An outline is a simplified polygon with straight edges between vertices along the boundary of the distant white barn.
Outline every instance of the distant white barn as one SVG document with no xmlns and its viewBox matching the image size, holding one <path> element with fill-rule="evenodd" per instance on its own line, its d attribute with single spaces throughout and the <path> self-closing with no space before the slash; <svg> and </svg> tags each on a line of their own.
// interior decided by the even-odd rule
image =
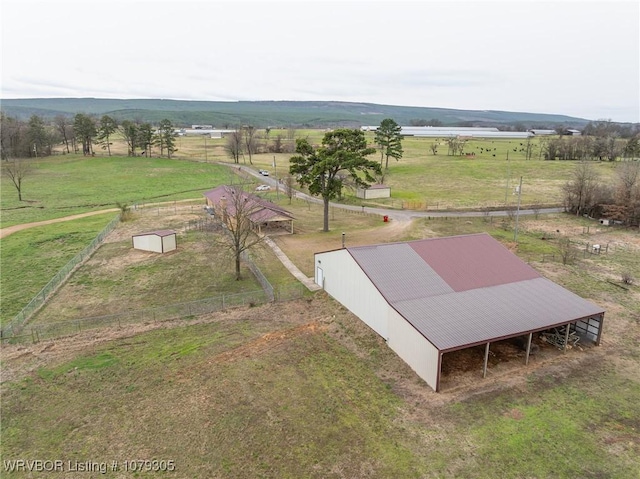
<svg viewBox="0 0 640 479">
<path fill-rule="evenodd" d="M 512 132 L 500 131 L 494 127 L 424 127 L 402 126 L 400 135 L 407 136 L 431 138 L 455 138 L 459 137 L 472 138 L 502 138 L 521 139 L 533 136 L 533 133 L 525 131 L 521 132 Z M 376 131 L 378 126 L 364 126 L 360 128 L 364 131 Z"/>
<path fill-rule="evenodd" d="M 356 197 L 358 198 L 365 199 L 390 198 L 390 187 L 382 184 L 376 184 L 366 188 L 357 187 L 356 192 Z"/>
<path fill-rule="evenodd" d="M 177 249 L 176 232 L 172 230 L 160 230 L 156 231 L 138 234 L 132 237 L 134 250 L 135 249 L 160 253 L 165 253 Z"/>
</svg>

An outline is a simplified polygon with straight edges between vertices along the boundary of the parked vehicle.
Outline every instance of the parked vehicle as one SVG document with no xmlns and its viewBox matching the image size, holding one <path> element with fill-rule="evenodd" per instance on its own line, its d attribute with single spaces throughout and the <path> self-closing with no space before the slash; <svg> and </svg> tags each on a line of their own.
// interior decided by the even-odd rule
<svg viewBox="0 0 640 479">
<path fill-rule="evenodd" d="M 256 191 L 266 191 L 270 190 L 270 186 L 268 185 L 261 185 L 256 188 Z"/>
<path fill-rule="evenodd" d="M 269 172 L 266 170 L 259 170 L 259 174 L 263 176 L 269 176 Z"/>
</svg>

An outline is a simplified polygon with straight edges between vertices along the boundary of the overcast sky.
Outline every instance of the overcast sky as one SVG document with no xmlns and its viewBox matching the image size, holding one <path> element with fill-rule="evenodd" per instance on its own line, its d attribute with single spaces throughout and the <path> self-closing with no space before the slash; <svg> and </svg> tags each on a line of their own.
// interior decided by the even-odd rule
<svg viewBox="0 0 640 479">
<path fill-rule="evenodd" d="M 242 100 L 334 100 L 396 105 L 563 114 L 592 119 L 640 122 L 640 3 L 636 1 L 457 1 L 439 2 L 426 0 L 402 1 L 221 1 L 64 1 L 1 0 L 2 45 L 1 98 L 63 97 L 152 98 L 229 101 Z"/>
</svg>

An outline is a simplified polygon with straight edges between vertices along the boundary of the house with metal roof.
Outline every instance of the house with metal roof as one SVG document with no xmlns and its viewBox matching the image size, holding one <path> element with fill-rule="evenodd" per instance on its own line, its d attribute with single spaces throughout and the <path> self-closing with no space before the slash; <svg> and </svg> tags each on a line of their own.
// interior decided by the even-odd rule
<svg viewBox="0 0 640 479">
<path fill-rule="evenodd" d="M 253 228 L 257 233 L 281 231 L 293 232 L 294 216 L 287 210 L 265 199 L 246 192 L 241 187 L 222 185 L 203 193 L 206 200 L 206 207 L 225 222 L 236 217 L 236 209 L 241 201 L 243 212 L 251 222 Z"/>
<path fill-rule="evenodd" d="M 491 343 L 511 338 L 526 337 L 526 363 L 528 363 L 533 334 L 555 328 L 565 327 L 566 334 L 577 334 L 596 345 L 600 343 L 605 310 L 544 277 L 488 234 L 469 235 L 346 248 L 318 253 L 314 257 L 316 283 L 386 340 L 388 346 L 416 372 L 434 391 L 439 391 L 443 354 L 480 345 L 485 345 L 484 377 Z"/>
</svg>

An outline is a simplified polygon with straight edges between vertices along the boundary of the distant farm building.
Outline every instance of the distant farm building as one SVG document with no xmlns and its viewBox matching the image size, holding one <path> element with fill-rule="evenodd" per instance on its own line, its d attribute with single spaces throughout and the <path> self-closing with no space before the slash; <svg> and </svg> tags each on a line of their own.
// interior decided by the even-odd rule
<svg viewBox="0 0 640 479">
<path fill-rule="evenodd" d="M 406 242 L 346 248 L 314 254 L 315 282 L 387 341 L 388 346 L 394 351 L 435 391 L 439 391 L 443 360 L 452 357 L 448 353 L 482 345 L 485 352 L 483 374 L 486 375 L 490 347 L 492 343 L 512 338 L 522 340 L 526 345 L 525 363 L 528 363 L 534 333 L 564 328 L 567 336 L 579 335 L 585 340 L 599 345 L 603 328 L 605 310 L 545 278 L 486 233 Z"/>
<path fill-rule="evenodd" d="M 206 205 L 213 213 L 224 221 L 232 221 L 236 214 L 238 202 L 242 202 L 243 211 L 251 221 L 252 227 L 259 234 L 263 233 L 286 232 L 293 233 L 293 223 L 295 218 L 289 211 L 267 200 L 246 192 L 239 187 L 223 185 L 203 193 L 206 200 Z"/>
<path fill-rule="evenodd" d="M 236 130 L 210 129 L 199 128 L 195 129 L 181 129 L 177 131 L 178 136 L 206 136 L 212 138 L 223 138 L 224 136 L 235 132 Z"/>
<path fill-rule="evenodd" d="M 140 250 L 161 253 L 165 253 L 177 249 L 176 232 L 172 230 L 160 230 L 134 235 L 132 238 L 134 248 Z"/>
<path fill-rule="evenodd" d="M 557 134 L 556 130 L 544 129 L 530 129 L 532 130 L 528 130 L 535 136 L 544 136 L 557 135 Z"/>
<path fill-rule="evenodd" d="M 500 131 L 496 128 L 490 127 L 411 127 L 403 126 L 401 129 L 401 136 L 408 136 L 434 138 L 453 138 L 464 137 L 468 139 L 477 138 L 504 138 L 521 139 L 533 136 L 533 134 L 527 131 L 519 132 L 512 132 Z M 377 130 L 378 126 L 364 126 L 360 128 L 364 131 L 373 131 Z"/>
<path fill-rule="evenodd" d="M 356 198 L 367 199 L 390 198 L 390 187 L 380 184 L 376 184 L 366 188 L 357 187 L 356 192 Z"/>
</svg>

